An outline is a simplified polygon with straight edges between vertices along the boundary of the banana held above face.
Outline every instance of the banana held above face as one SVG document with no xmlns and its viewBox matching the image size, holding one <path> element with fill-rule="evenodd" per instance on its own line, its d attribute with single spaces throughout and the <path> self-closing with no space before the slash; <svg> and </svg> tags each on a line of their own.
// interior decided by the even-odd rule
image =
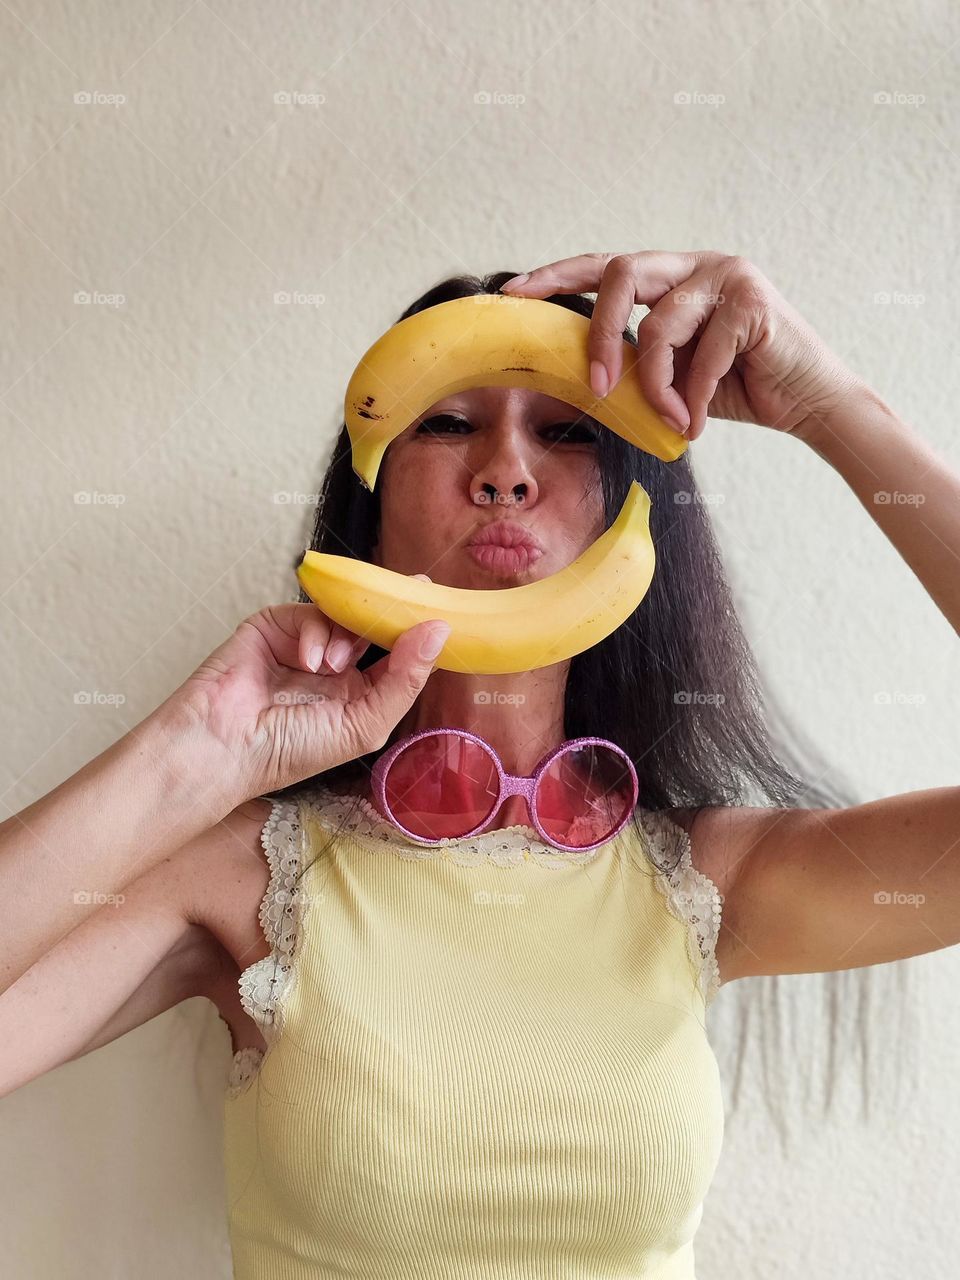
<svg viewBox="0 0 960 1280">
<path fill-rule="evenodd" d="M 606 398 L 597 399 L 589 385 L 588 319 L 559 305 L 533 299 L 478 295 L 439 304 L 393 325 L 366 353 L 349 381 L 344 415 L 351 442 L 353 470 L 372 491 L 387 445 L 430 405 L 459 391 L 488 386 L 521 386 L 567 402 L 664 462 L 674 461 L 686 450 L 687 441 L 661 420 L 640 392 L 635 371 L 637 349 L 624 341 L 623 376 Z M 360 560 L 307 550 L 296 572 L 304 592 L 335 622 L 388 650 L 410 626 L 432 619 L 444 619 L 452 628 L 435 665 L 444 670 L 481 675 L 524 672 L 569 658 L 604 640 L 633 613 L 646 594 L 654 573 L 655 557 L 649 526 L 650 499 L 635 480 L 613 525 L 571 565 L 544 579 L 513 588 L 476 591 L 427 582 Z"/>
<path fill-rule="evenodd" d="M 635 371 L 637 348 L 623 341 L 623 374 L 606 398 L 597 398 L 589 384 L 588 318 L 561 306 L 541 300 L 483 294 L 449 301 L 429 308 L 395 324 L 373 344 L 354 371 L 345 396 L 345 421 L 351 442 L 353 470 L 372 492 L 386 446 L 428 407 L 457 392 L 483 386 L 517 386 L 536 391 L 575 406 L 635 445 L 669 463 L 685 452 L 688 442 L 661 419 L 642 394 Z"/>
</svg>

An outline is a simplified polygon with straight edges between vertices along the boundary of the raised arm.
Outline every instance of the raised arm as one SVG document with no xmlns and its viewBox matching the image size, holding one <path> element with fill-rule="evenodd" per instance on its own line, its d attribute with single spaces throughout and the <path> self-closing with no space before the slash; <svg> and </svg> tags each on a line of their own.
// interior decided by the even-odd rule
<svg viewBox="0 0 960 1280">
<path fill-rule="evenodd" d="M 235 805 L 234 768 L 228 768 L 224 752 L 195 724 L 162 708 L 45 796 L 0 824 L 0 997 L 48 951 L 101 907 L 109 906 L 129 882 L 220 821 Z"/>
<path fill-rule="evenodd" d="M 428 620 L 403 633 L 389 654 L 361 672 L 354 665 L 369 643 L 334 625 L 312 603 L 270 606 L 240 623 L 236 630 L 154 714 L 46 796 L 0 824 L 0 996 L 46 952 L 133 879 L 212 826 L 243 802 L 287 787 L 381 746 L 421 691 L 442 643 L 431 653 L 421 653 L 421 644 L 441 628 Z M 325 663 L 327 646 L 344 637 L 350 649 L 336 670 Z"/>
<path fill-rule="evenodd" d="M 960 786 L 910 792 L 841 809 L 714 808 L 701 811 L 691 826 L 691 852 L 695 866 L 723 865 L 729 868 L 717 956 L 723 982 L 750 976 L 823 972 L 867 966 L 909 957 L 960 944 Z"/>
<path fill-rule="evenodd" d="M 726 904 L 728 971 L 735 975 L 818 972 L 862 966 L 909 957 L 960 943 L 960 785 L 908 792 L 844 809 L 803 811 L 733 810 L 726 818 L 704 817 L 716 835 L 726 829 L 735 885 Z M 862 387 L 831 411 L 812 413 L 795 432 L 839 473 L 916 576 L 954 630 L 960 635 L 960 474 L 868 388 Z"/>
<path fill-rule="evenodd" d="M 918 432 L 902 420 L 871 389 L 863 388 L 832 413 L 812 414 L 799 430 L 804 441 L 837 471 L 922 584 L 955 632 L 960 636 L 960 474 Z"/>
<path fill-rule="evenodd" d="M 184 1000 L 201 994 L 210 997 L 228 975 L 235 981 L 236 964 L 207 924 L 215 915 L 252 913 L 266 886 L 268 871 L 260 847 L 260 834 L 270 810 L 270 802 L 263 799 L 248 802 L 131 881 L 115 903 L 102 904 L 0 995 L 0 1098 L 58 1066 L 113 1041 Z"/>
<path fill-rule="evenodd" d="M 533 297 L 597 290 L 588 343 L 598 396 L 624 376 L 623 334 L 637 302 L 649 308 L 637 327 L 637 358 L 631 368 L 651 406 L 694 442 L 704 433 L 708 417 L 755 424 L 788 434 L 810 447 L 840 474 L 916 576 L 955 631 L 960 635 L 960 474 L 835 355 L 755 265 L 739 256 L 699 249 L 691 251 L 645 250 L 630 254 L 590 253 L 545 264 L 502 286 L 504 293 Z M 696 815 L 690 832 L 692 861 L 718 883 L 725 898 L 717 958 L 722 978 L 841 969 L 896 959 L 960 943 L 960 786 L 908 793 L 838 810 L 706 809 Z"/>
</svg>

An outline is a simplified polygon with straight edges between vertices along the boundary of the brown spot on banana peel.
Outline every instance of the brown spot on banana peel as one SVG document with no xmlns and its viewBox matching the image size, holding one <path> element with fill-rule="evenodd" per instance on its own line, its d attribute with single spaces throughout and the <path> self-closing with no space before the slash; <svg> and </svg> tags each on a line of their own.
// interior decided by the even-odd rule
<svg viewBox="0 0 960 1280">
<path fill-rule="evenodd" d="M 372 412 L 370 407 L 375 403 L 375 397 L 369 394 L 357 409 L 358 416 L 374 421 L 379 421 L 383 419 L 383 415 Z"/>
</svg>

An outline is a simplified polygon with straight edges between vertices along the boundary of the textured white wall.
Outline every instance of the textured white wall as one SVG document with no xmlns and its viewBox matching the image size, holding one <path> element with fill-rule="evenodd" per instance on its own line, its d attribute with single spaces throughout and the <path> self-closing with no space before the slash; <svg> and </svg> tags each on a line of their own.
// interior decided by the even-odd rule
<svg viewBox="0 0 960 1280">
<path fill-rule="evenodd" d="M 273 495 L 316 490 L 355 359 L 416 295 L 452 271 L 520 270 L 581 251 L 709 247 L 750 256 L 847 361 L 951 459 L 957 461 L 958 12 L 944 1 L 905 8 L 851 3 L 650 4 L 369 1 L 325 4 L 166 0 L 132 3 L 6 0 L 0 8 L 4 145 L 0 159 L 0 378 L 4 471 L 0 628 L 7 674 L 0 784 L 5 817 L 49 790 L 154 708 L 249 611 L 296 596 L 292 565 L 306 538 L 309 509 Z M 853 1026 L 863 991 L 875 991 L 878 1059 L 904 1054 L 907 1094 L 867 1122 L 858 1117 L 856 1063 L 837 1112 L 822 1124 L 796 1087 L 826 1072 L 826 979 L 757 980 L 722 993 L 710 1016 L 726 1084 L 741 1095 L 697 1246 L 701 1280 L 953 1274 L 960 1107 L 957 1098 L 959 956 L 950 950 L 870 972 L 871 985 L 840 984 L 840 1021 Z M 691 450 L 704 489 L 724 496 L 716 520 L 760 661 L 792 722 L 867 798 L 957 782 L 957 638 L 840 479 L 798 444 L 752 426 L 714 423 Z M 196 999 L 111 1046 L 51 1074 L 1 1102 L 0 1239 L 5 1274 L 24 1280 L 229 1274 L 221 1179 L 219 1102 L 230 1044 L 211 1006 Z M 759 1077 L 759 1015 L 795 1069 L 765 1086 Z M 784 1153 L 761 1099 L 780 1095 L 800 1134 Z M 75 705 L 78 690 L 124 694 L 123 706 Z M 278 290 L 323 295 L 322 305 L 275 305 Z M 925 702 L 877 705 L 876 690 L 923 694 Z M 909 988 L 901 1027 L 888 990 L 901 978 Z M 78 491 L 123 495 L 122 506 L 75 502 Z M 75 303 L 75 292 L 125 296 L 121 305 Z M 739 1063 L 734 1030 L 749 1012 L 745 1063 Z M 322 103 L 276 104 L 280 93 L 325 95 Z M 926 98 L 875 103 L 877 92 Z M 683 91 L 723 101 L 675 102 Z M 475 102 L 479 92 L 523 100 Z M 879 291 L 913 300 L 877 304 Z M 791 1020 L 766 1008 L 777 995 Z"/>
</svg>

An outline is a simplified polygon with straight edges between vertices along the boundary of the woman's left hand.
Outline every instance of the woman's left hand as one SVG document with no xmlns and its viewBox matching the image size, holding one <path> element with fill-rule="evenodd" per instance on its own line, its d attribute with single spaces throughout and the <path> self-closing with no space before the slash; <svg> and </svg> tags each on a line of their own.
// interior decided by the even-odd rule
<svg viewBox="0 0 960 1280">
<path fill-rule="evenodd" d="M 607 370 L 611 388 L 622 376 L 623 336 L 635 303 L 651 309 L 639 322 L 636 374 L 649 403 L 692 441 L 703 433 L 707 416 L 753 423 L 794 435 L 809 442 L 851 394 L 868 390 L 865 383 L 846 367 L 756 267 L 745 258 L 714 252 L 643 251 L 631 254 L 592 253 L 557 261 L 533 270 L 522 284 L 504 286 L 509 294 L 534 297 L 583 292 L 598 293 L 587 341 L 593 377 L 597 361 Z M 607 394 L 604 386 L 593 383 L 596 394 Z"/>
</svg>

